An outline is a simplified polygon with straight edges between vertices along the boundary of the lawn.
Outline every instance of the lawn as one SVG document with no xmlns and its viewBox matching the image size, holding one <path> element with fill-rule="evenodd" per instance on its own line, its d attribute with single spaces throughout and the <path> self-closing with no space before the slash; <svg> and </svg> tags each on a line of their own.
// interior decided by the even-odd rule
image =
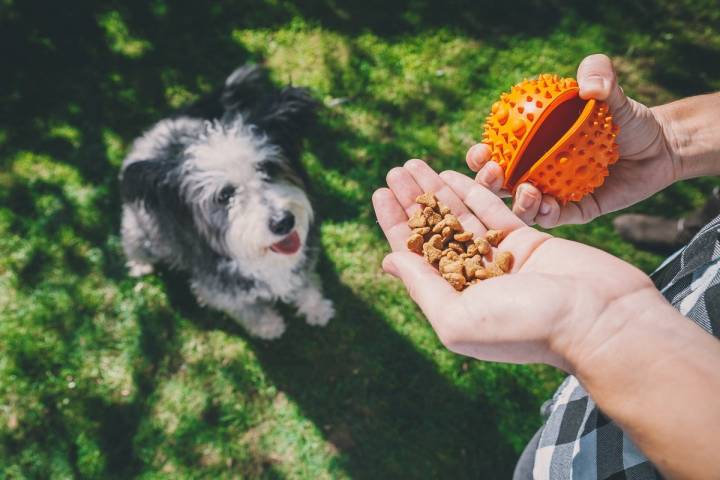
<svg viewBox="0 0 720 480">
<path fill-rule="evenodd" d="M 574 2 L 523 0 L 512 2 L 351 0 L 180 2 L 167 1 L 65 2 L 2 0 L 0 4 L 0 262 L 0 478 L 508 478 L 520 449 L 541 423 L 539 407 L 564 376 L 552 368 L 484 363 L 456 356 L 444 350 L 400 284 L 384 275 L 378 266 L 387 248 L 368 201 L 389 168 L 415 156 L 437 168 L 465 171 L 464 152 L 480 135 L 485 114 L 496 97 L 515 82 L 544 71 L 572 76 L 581 57 L 600 50 L 615 57 L 626 92 L 651 105 L 720 88 L 720 12 L 715 1 Z M 303 155 L 322 222 L 321 275 L 339 313 L 327 328 L 317 330 L 294 318 L 285 337 L 272 343 L 253 339 L 224 315 L 203 309 L 194 302 L 182 277 L 166 270 L 138 280 L 127 276 L 119 243 L 118 169 L 130 143 L 148 125 L 213 88 L 236 66 L 249 61 L 267 64 L 276 83 L 306 86 L 326 105 Z M 587 225 L 562 227 L 553 233 L 600 247 L 650 272 L 663 258 L 660 254 L 634 248 L 613 233 L 610 215 Z M 673 217 L 698 207 L 717 179 L 684 181 L 633 208 Z"/>
</svg>

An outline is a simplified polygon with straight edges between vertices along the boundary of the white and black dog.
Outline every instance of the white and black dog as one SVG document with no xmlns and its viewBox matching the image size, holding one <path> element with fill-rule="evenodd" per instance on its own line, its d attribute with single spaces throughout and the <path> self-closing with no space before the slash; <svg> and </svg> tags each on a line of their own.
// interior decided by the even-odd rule
<svg viewBox="0 0 720 480">
<path fill-rule="evenodd" d="M 154 264 L 161 263 L 189 274 L 192 289 L 200 303 L 224 311 L 239 322 L 253 335 L 267 339 L 280 337 L 285 329 L 285 322 L 272 306 L 278 300 L 294 305 L 310 325 L 325 325 L 334 314 L 333 303 L 323 297 L 315 268 L 318 246 L 313 210 L 304 187 L 307 177 L 300 164 L 299 158 L 303 135 L 315 115 L 316 104 L 305 89 L 289 87 L 279 90 L 272 87 L 264 70 L 255 66 L 245 66 L 236 70 L 216 92 L 160 122 L 135 141 L 123 164 L 120 176 L 123 201 L 122 224 L 122 241 L 131 275 L 137 276 L 152 272 Z"/>
</svg>

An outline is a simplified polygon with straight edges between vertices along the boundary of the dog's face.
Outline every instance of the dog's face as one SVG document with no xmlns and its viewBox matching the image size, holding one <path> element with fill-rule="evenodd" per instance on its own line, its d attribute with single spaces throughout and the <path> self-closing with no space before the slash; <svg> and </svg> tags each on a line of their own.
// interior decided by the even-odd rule
<svg viewBox="0 0 720 480">
<path fill-rule="evenodd" d="M 254 128 L 244 125 L 239 119 L 228 126 L 218 122 L 208 123 L 200 140 L 187 148 L 180 178 L 180 194 L 191 209 L 195 227 L 215 250 L 246 265 L 269 265 L 291 267 L 301 260 L 313 216 L 311 205 L 300 180 L 283 154 L 280 148 L 269 143 L 265 137 Z"/>
</svg>

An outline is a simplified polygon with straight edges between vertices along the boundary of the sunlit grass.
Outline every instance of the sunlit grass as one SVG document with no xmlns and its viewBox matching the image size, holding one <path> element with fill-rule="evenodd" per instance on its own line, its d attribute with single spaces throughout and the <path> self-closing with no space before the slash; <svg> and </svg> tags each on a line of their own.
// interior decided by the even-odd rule
<svg viewBox="0 0 720 480">
<path fill-rule="evenodd" d="M 519 80 L 545 71 L 571 76 L 582 56 L 603 50 L 614 55 L 626 91 L 649 104 L 670 100 L 693 88 L 720 88 L 709 61 L 698 77 L 683 77 L 675 63 L 676 43 L 717 51 L 716 12 L 711 2 L 656 2 L 657 22 L 660 33 L 639 27 L 626 31 L 616 26 L 630 18 L 630 6 L 607 8 L 607 17 L 597 18 L 567 6 L 557 18 L 542 18 L 543 28 L 532 32 L 481 24 L 475 31 L 460 21 L 443 25 L 433 21 L 434 7 L 385 5 L 399 31 L 388 34 L 371 11 L 337 3 L 318 11 L 304 3 L 274 0 L 252 8 L 156 1 L 80 13 L 61 11 L 53 23 L 24 10 L 19 2 L 3 1 L 14 37 L 37 63 L 13 59 L 17 74 L 0 107 L 14 114 L 0 129 L 0 478 L 199 478 L 506 478 L 518 453 L 540 423 L 539 407 L 563 376 L 552 368 L 477 362 L 445 350 L 400 283 L 381 272 L 380 263 L 388 248 L 370 209 L 370 197 L 389 169 L 412 157 L 424 158 L 435 168 L 466 172 L 465 149 L 478 140 L 486 113 L 497 96 Z M 154 121 L 211 90 L 237 65 L 246 61 L 264 63 L 276 83 L 305 86 L 325 105 L 303 155 L 322 224 L 320 273 L 339 314 L 325 330 L 308 327 L 291 315 L 287 335 L 278 342 L 255 341 L 221 314 L 197 307 L 181 276 L 165 271 L 137 280 L 126 276 L 119 238 L 118 169 L 133 138 Z M 553 233 L 600 247 L 650 272 L 663 257 L 623 242 L 612 229 L 610 216 L 587 225 L 557 228 Z M 699 206 L 716 180 L 706 179 L 682 183 L 637 206 L 636 210 L 677 216 Z M 697 28 L 686 28 L 676 17 L 689 18 Z"/>
</svg>

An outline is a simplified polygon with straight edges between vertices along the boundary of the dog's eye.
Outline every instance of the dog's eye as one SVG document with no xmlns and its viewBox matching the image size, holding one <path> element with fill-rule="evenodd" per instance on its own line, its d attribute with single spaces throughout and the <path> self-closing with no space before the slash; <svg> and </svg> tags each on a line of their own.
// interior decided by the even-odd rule
<svg viewBox="0 0 720 480">
<path fill-rule="evenodd" d="M 227 185 L 219 193 L 217 197 L 217 201 L 222 204 L 227 204 L 234 194 L 236 189 L 232 186 Z"/>
<path fill-rule="evenodd" d="M 263 161 L 259 163 L 257 167 L 258 171 L 259 171 L 265 175 L 270 178 L 274 178 L 279 174 L 281 169 L 280 165 L 276 162 L 267 160 L 269 161 Z"/>
</svg>

